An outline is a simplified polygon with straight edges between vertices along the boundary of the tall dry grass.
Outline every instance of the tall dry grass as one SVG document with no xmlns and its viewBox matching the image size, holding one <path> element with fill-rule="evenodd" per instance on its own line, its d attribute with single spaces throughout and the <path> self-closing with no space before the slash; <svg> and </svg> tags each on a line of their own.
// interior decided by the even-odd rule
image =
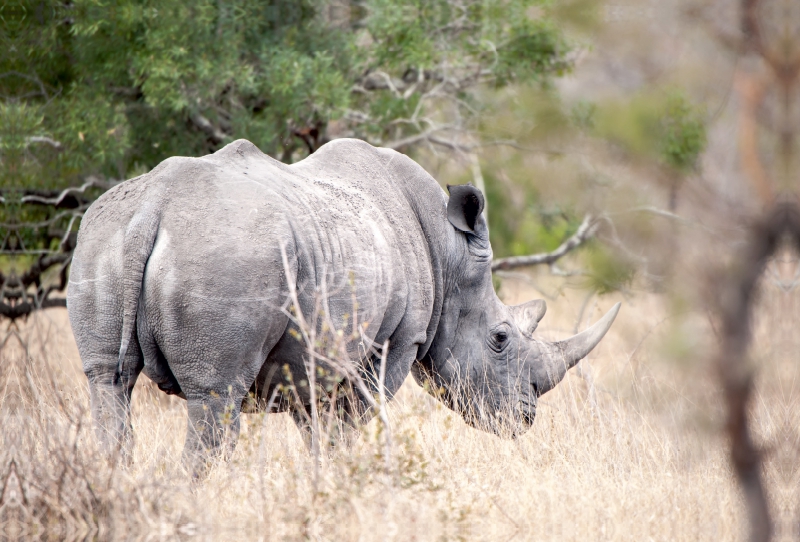
<svg viewBox="0 0 800 542">
<path fill-rule="evenodd" d="M 736 540 L 746 536 L 743 505 L 728 463 L 719 393 L 707 360 L 714 334 L 705 315 L 687 312 L 654 295 L 640 294 L 626 299 L 616 324 L 597 349 L 553 391 L 542 398 L 534 428 L 517 440 L 503 440 L 471 428 L 409 380 L 388 407 L 392 439 L 391 459 L 387 462 L 382 425 L 374 420 L 352 446 L 323 454 L 315 488 L 313 461 L 291 419 L 286 414 L 244 415 L 240 441 L 230 460 L 215 464 L 204 482 L 193 483 L 179 465 L 186 427 L 185 402 L 162 394 L 143 377 L 134 392 L 133 419 L 136 441 L 131 466 L 112 467 L 101 458 L 91 430 L 87 386 L 64 311 L 50 310 L 19 326 L 2 350 L 0 469 L 2 538 L 71 539 L 93 538 L 170 539 L 437 539 L 672 540 L 695 539 Z M 773 449 L 764 469 L 775 516 L 782 521 L 779 536 L 786 536 L 797 517 L 797 365 L 789 353 L 797 344 L 785 322 L 797 315 L 796 297 L 766 283 L 759 304 L 754 359 L 762 368 L 754 415 L 759 438 Z M 509 304 L 540 296 L 530 284 L 558 297 L 551 300 L 539 335 L 551 339 L 571 334 L 580 314 L 582 328 L 605 312 L 618 299 L 609 297 L 585 299 L 583 294 L 557 289 L 544 278 L 506 279 L 501 292 Z"/>
</svg>

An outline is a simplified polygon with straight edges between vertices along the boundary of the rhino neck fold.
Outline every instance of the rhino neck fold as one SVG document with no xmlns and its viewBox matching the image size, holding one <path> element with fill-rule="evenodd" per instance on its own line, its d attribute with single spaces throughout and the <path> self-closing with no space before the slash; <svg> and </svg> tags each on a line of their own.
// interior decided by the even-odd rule
<svg viewBox="0 0 800 542">
<path fill-rule="evenodd" d="M 436 181 L 420 166 L 407 157 L 399 154 L 391 150 L 385 165 L 390 173 L 397 188 L 401 191 L 412 210 L 425 238 L 425 248 L 428 258 L 434 293 L 431 310 L 430 320 L 426 329 L 426 341 L 418 347 L 417 360 L 422 360 L 427 356 L 440 324 L 445 293 L 445 268 L 447 264 L 448 228 L 446 202 L 445 194 Z"/>
</svg>

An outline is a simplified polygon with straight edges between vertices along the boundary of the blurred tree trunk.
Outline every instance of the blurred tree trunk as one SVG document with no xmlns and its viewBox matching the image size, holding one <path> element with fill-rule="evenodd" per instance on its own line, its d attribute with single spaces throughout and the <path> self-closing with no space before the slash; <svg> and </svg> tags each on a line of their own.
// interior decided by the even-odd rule
<svg viewBox="0 0 800 542">
<path fill-rule="evenodd" d="M 731 458 L 748 508 L 751 540 L 760 542 L 771 539 L 774 527 L 761 477 L 763 454 L 752 441 L 748 421 L 748 410 L 754 385 L 753 369 L 747 361 L 752 305 L 756 284 L 768 261 L 787 236 L 800 251 L 800 210 L 797 190 L 798 176 L 793 155 L 797 125 L 793 101 L 797 96 L 800 67 L 800 20 L 792 15 L 792 2 L 781 4 L 773 0 L 740 0 L 741 42 L 735 45 L 741 57 L 735 79 L 734 88 L 739 99 L 739 123 L 738 146 L 742 168 L 762 206 L 762 212 L 748 225 L 748 241 L 732 263 L 730 271 L 715 275 L 717 309 L 722 323 L 720 348 L 716 363 L 719 377 L 726 398 L 727 424 Z M 761 149 L 770 141 L 778 141 L 774 154 L 778 159 L 766 166 Z M 767 101 L 777 112 L 768 123 L 762 118 Z M 772 140 L 761 135 L 767 130 L 772 131 Z"/>
</svg>

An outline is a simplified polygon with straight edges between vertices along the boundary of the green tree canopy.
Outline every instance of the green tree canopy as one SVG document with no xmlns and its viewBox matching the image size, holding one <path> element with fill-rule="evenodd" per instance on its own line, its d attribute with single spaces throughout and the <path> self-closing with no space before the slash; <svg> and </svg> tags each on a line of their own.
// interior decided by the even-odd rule
<svg viewBox="0 0 800 542">
<path fill-rule="evenodd" d="M 40 307 L 64 303 L 48 295 L 63 289 L 81 215 L 95 197 L 114 183 L 145 172 L 170 155 L 204 155 L 237 138 L 248 138 L 265 152 L 287 162 L 302 158 L 330 138 L 350 136 L 403 151 L 422 144 L 463 152 L 481 140 L 477 122 L 482 110 L 482 92 L 517 81 L 546 81 L 568 69 L 568 44 L 552 20 L 548 0 L 268 0 L 41 0 L 6 3 L 1 9 L 0 68 L 0 188 L 2 195 L 0 266 L 4 294 L 1 315 L 14 318 Z"/>
</svg>

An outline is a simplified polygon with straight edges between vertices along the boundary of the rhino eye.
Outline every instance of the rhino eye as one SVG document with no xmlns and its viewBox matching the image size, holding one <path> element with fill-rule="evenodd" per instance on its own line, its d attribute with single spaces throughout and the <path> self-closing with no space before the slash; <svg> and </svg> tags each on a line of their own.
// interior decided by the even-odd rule
<svg viewBox="0 0 800 542">
<path fill-rule="evenodd" d="M 490 336 L 490 345 L 493 350 L 498 351 L 502 350 L 508 342 L 509 337 L 507 331 L 503 329 L 498 329 L 500 330 L 493 331 Z"/>
</svg>

